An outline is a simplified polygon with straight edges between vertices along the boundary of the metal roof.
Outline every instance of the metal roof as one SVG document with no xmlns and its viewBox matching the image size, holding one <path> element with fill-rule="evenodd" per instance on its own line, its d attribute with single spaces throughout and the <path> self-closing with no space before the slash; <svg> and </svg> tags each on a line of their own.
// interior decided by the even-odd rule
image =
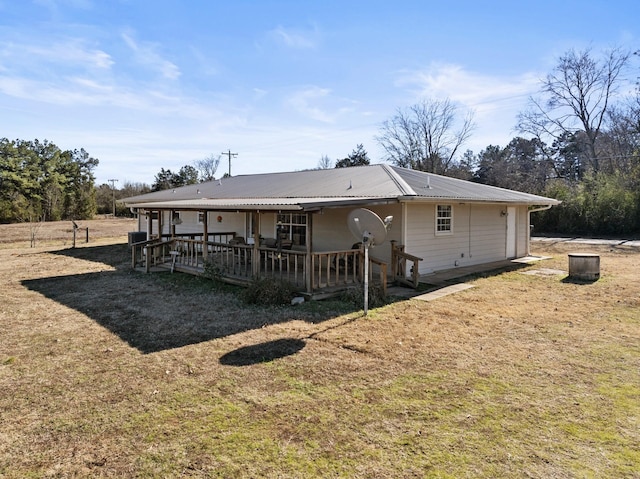
<svg viewBox="0 0 640 479">
<path fill-rule="evenodd" d="M 131 207 L 173 209 L 237 209 L 246 210 L 265 209 L 310 210 L 325 207 L 369 204 L 378 202 L 399 201 L 457 201 L 506 203 L 536 205 L 553 205 L 561 203 L 554 199 L 475 183 L 448 177 L 382 164 L 358 167 L 234 176 L 208 182 L 126 198 L 121 201 Z"/>
</svg>

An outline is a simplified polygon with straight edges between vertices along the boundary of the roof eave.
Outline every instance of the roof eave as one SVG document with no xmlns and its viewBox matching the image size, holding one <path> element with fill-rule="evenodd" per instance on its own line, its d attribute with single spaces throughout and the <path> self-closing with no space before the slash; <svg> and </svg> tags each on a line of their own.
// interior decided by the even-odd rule
<svg viewBox="0 0 640 479">
<path fill-rule="evenodd" d="M 561 204 L 561 201 L 549 198 L 539 199 L 524 200 L 522 199 L 492 199 L 488 198 L 484 199 L 459 197 L 437 197 L 415 196 L 403 196 L 398 198 L 398 201 L 405 202 L 418 202 L 429 203 L 448 202 L 471 203 L 494 204 L 515 204 L 532 206 L 543 205 L 548 205 L 555 206 Z"/>
</svg>

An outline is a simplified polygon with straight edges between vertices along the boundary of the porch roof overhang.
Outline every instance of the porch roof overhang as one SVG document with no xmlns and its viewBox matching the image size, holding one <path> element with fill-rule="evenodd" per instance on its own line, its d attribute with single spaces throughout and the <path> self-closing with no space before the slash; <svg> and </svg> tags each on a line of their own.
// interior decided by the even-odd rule
<svg viewBox="0 0 640 479">
<path fill-rule="evenodd" d="M 146 202 L 128 204 L 132 208 L 147 210 L 180 210 L 209 211 L 302 211 L 309 212 L 318 211 L 325 208 L 336 208 L 348 206 L 359 206 L 394 203 L 398 203 L 398 198 L 392 197 L 315 197 L 311 198 L 249 198 L 215 199 L 204 198 L 198 199 Z"/>
</svg>

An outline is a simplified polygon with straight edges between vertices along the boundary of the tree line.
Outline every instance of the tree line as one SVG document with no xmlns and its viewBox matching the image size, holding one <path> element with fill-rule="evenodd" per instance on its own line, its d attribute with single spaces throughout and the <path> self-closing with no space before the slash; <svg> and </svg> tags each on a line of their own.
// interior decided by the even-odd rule
<svg viewBox="0 0 640 479">
<path fill-rule="evenodd" d="M 616 235 L 640 232 L 640 84 L 631 92 L 619 95 L 632 61 L 638 54 L 615 49 L 597 55 L 590 50 L 578 51 L 570 50 L 561 56 L 553 70 L 541 81 L 538 94 L 529 98 L 528 108 L 517 116 L 515 128 L 517 135 L 506 146 L 490 145 L 477 153 L 462 148 L 476 127 L 472 112 L 461 112 L 456 104 L 448 100 L 425 99 L 417 104 L 397 111 L 393 116 L 382 124 L 376 139 L 384 151 L 383 160 L 399 166 L 555 198 L 562 201 L 561 205 L 535 215 L 534 222 L 538 231 L 580 234 L 607 234 Z M 93 170 L 99 162 L 83 149 L 63 152 L 51 142 L 1 139 L 0 144 L 0 222 L 87 218 L 96 213 L 111 213 L 115 207 L 117 215 L 128 214 L 124 207 L 114 204 L 116 199 L 214 179 L 221 157 L 213 155 L 182 167 L 176 172 L 161 167 L 152 184 L 126 183 L 118 190 L 111 185 L 94 186 Z M 336 168 L 371 164 L 363 144 L 359 144 L 349 155 L 334 162 L 326 155 L 321 156 L 317 169 Z"/>
<path fill-rule="evenodd" d="M 69 219 L 83 219 L 92 217 L 96 210 L 96 195 L 93 172 L 99 161 L 92 157 L 83 149 L 63 150 L 47 140 L 39 141 L 9 140 L 3 137 L 0 141 L 0 223 L 47 221 Z"/>
</svg>

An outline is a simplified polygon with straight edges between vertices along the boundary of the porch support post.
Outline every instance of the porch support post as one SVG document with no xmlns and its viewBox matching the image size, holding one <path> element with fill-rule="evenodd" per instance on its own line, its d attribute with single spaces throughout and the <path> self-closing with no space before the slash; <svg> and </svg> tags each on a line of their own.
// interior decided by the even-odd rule
<svg viewBox="0 0 640 479">
<path fill-rule="evenodd" d="M 170 216 L 169 214 L 170 220 L 170 231 L 171 237 L 174 238 L 175 236 L 176 228 L 176 224 L 175 226 L 173 218 L 174 216 L 174 209 L 170 210 Z"/>
<path fill-rule="evenodd" d="M 202 250 L 203 260 L 205 261 L 207 260 L 208 252 L 208 215 L 208 211 L 205 210 L 203 216 L 203 231 Z"/>
<path fill-rule="evenodd" d="M 306 278 L 305 276 L 306 292 L 311 294 L 313 291 L 313 285 L 312 280 L 313 276 L 312 265 L 312 253 L 313 249 L 312 245 L 313 239 L 313 213 L 306 213 L 307 218 L 306 245 L 305 268 Z"/>
<path fill-rule="evenodd" d="M 153 212 L 154 211 L 151 210 L 147 211 L 147 219 L 146 217 L 147 223 L 147 229 L 146 227 L 147 235 L 147 240 L 150 240 L 152 236 L 152 229 L 153 221 L 152 223 Z"/>
<path fill-rule="evenodd" d="M 392 240 L 390 241 L 391 247 L 391 275 L 394 281 L 397 276 L 397 269 L 396 250 L 397 252 L 396 245 L 397 241 L 396 240 Z"/>
<path fill-rule="evenodd" d="M 255 278 L 260 276 L 261 261 L 260 260 L 260 250 L 259 252 L 261 231 L 260 224 L 260 211 L 254 211 L 250 213 L 252 216 L 252 222 L 254 230 L 253 235 L 254 241 L 252 259 L 252 273 Z"/>
</svg>

